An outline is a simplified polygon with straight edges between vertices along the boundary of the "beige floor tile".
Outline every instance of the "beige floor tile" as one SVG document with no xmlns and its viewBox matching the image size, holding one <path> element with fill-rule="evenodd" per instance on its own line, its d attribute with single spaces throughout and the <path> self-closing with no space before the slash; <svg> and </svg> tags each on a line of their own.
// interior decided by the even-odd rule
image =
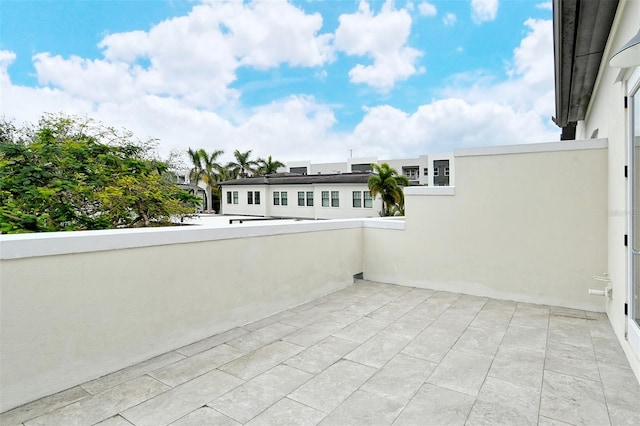
<svg viewBox="0 0 640 426">
<path fill-rule="evenodd" d="M 454 350 L 452 349 L 445 357 L 435 369 L 426 382 L 473 396 L 477 395 L 484 381 L 491 364 L 493 357 L 476 353 L 476 354 Z"/>
<path fill-rule="evenodd" d="M 210 402 L 207 405 L 241 423 L 247 422 L 314 376 L 305 372 L 289 366 L 279 365 Z"/>
<path fill-rule="evenodd" d="M 604 396 L 600 383 L 561 374 L 549 371 L 545 371 L 541 398 L 540 415 L 572 424 L 587 425 L 606 425 L 610 424 Z"/>
<path fill-rule="evenodd" d="M 390 321 L 375 319 L 367 317 L 363 317 L 352 324 L 333 334 L 336 337 L 361 343 L 367 340 L 388 326 L 392 322 Z"/>
<path fill-rule="evenodd" d="M 308 347 L 313 345 L 344 328 L 346 325 L 336 320 L 332 316 L 331 318 L 327 317 L 290 334 L 282 339 L 282 340 L 301 346 Z"/>
<path fill-rule="evenodd" d="M 137 405 L 170 389 L 169 387 L 148 376 L 143 376 L 109 389 L 91 398 L 86 398 L 57 410 L 26 422 L 25 425 L 30 426 L 40 425 L 44 426 L 92 425 L 113 416 L 126 409 Z"/>
<path fill-rule="evenodd" d="M 220 370 L 241 378 L 247 380 L 252 378 L 260 374 L 285 361 L 303 350 L 303 347 L 286 342 L 278 341 L 258 349 L 232 361 L 220 368 Z"/>
<path fill-rule="evenodd" d="M 536 425 L 539 417 L 538 413 L 540 398 L 540 389 L 520 386 L 497 379 L 487 378 L 482 387 L 477 400 L 469 416 L 467 423 L 469 425 Z"/>
<path fill-rule="evenodd" d="M 78 386 L 46 397 L 4 413 L 0 414 L 0 425 L 7 426 L 13 426 L 18 425 L 26 421 L 53 411 L 60 408 L 91 396 L 88 392 Z"/>
<path fill-rule="evenodd" d="M 404 348 L 409 343 L 411 339 L 406 337 L 400 336 L 383 331 L 362 344 L 344 357 L 345 358 L 371 367 L 380 368 L 384 365 Z"/>
<path fill-rule="evenodd" d="M 359 343 L 349 340 L 342 339 L 332 336 L 330 336 L 325 339 L 299 353 L 285 361 L 286 364 L 313 374 L 317 374 L 329 367 L 355 348 Z"/>
<path fill-rule="evenodd" d="M 179 361 L 150 373 L 151 376 L 172 387 L 177 386 L 214 369 L 246 354 L 246 351 L 225 344 L 221 344 L 210 349 Z"/>
<path fill-rule="evenodd" d="M 449 331 L 439 329 L 429 326 L 406 346 L 401 352 L 404 354 L 424 359 L 433 362 L 439 363 L 445 356 L 461 335 L 456 332 L 453 333 Z"/>
<path fill-rule="evenodd" d="M 472 324 L 460 337 L 452 348 L 464 352 L 476 353 L 493 356 L 497 351 L 503 338 L 505 333 L 504 329 L 499 327 L 493 328 L 475 328 Z"/>
<path fill-rule="evenodd" d="M 428 384 L 425 384 L 417 393 L 396 419 L 393 426 L 413 426 L 417 425 L 426 426 L 441 426 L 446 425 L 451 426 L 464 425 L 475 401 L 474 397 L 444 388 Z"/>
<path fill-rule="evenodd" d="M 403 408 L 403 404 L 393 401 L 362 391 L 356 391 L 351 395 L 319 424 L 323 426 L 377 426 L 390 425 Z"/>
<path fill-rule="evenodd" d="M 133 426 L 132 424 L 125 419 L 119 415 L 116 415 L 100 422 L 95 424 L 94 426 Z"/>
<path fill-rule="evenodd" d="M 166 425 L 181 418 L 230 390 L 242 384 L 243 380 L 220 371 L 214 370 L 188 382 L 148 400 L 121 413 L 123 417 L 136 426 L 153 426 Z"/>
<path fill-rule="evenodd" d="M 624 409 L 636 413 L 640 413 L 640 386 L 637 380 L 633 380 L 635 377 L 633 371 L 629 368 L 623 368 L 601 364 L 598 367 L 606 400 L 609 405 Z"/>
<path fill-rule="evenodd" d="M 242 328 L 234 328 L 227 331 L 210 337 L 176 350 L 175 351 L 187 356 L 192 356 L 199 353 L 244 335 L 250 332 Z"/>
<path fill-rule="evenodd" d="M 328 414 L 339 405 L 352 393 L 371 377 L 376 371 L 376 369 L 350 361 L 343 360 L 338 362 L 322 372 L 293 392 L 288 397 L 294 400 Z"/>
<path fill-rule="evenodd" d="M 398 402 L 402 404 L 406 404 L 423 384 L 436 367 L 435 363 L 404 355 L 398 354 L 362 386 L 361 390 Z"/>
<path fill-rule="evenodd" d="M 153 358 L 107 375 L 83 384 L 82 388 L 93 394 L 97 394 L 125 382 L 181 360 L 185 358 L 185 356 L 174 351 Z"/>
<path fill-rule="evenodd" d="M 171 426 L 205 426 L 209 425 L 222 426 L 240 426 L 241 424 L 209 407 L 202 407 L 171 423 Z"/>
<path fill-rule="evenodd" d="M 248 426 L 315 426 L 327 415 L 320 411 L 287 398 L 284 398 L 256 417 L 246 424 Z"/>
<path fill-rule="evenodd" d="M 595 356 L 593 352 L 583 348 L 553 342 L 549 342 L 546 353 L 545 366 L 545 370 L 553 371 L 564 374 L 596 381 L 600 381 L 600 376 Z"/>
<path fill-rule="evenodd" d="M 227 344 L 246 351 L 251 351 L 278 340 L 287 335 L 292 333 L 299 328 L 290 325 L 276 322 L 227 342 Z"/>
<path fill-rule="evenodd" d="M 497 378 L 517 385 L 538 388 L 542 386 L 543 373 L 545 358 L 543 352 L 526 349 L 510 348 L 500 347 L 494 359 L 488 374 L 489 377 Z"/>
</svg>

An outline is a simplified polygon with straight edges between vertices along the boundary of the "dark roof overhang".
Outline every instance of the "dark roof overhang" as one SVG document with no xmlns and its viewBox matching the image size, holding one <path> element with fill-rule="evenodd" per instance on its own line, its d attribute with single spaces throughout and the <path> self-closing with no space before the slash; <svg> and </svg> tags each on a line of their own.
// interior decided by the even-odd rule
<svg viewBox="0 0 640 426">
<path fill-rule="evenodd" d="M 288 185 L 317 184 L 354 184 L 367 183 L 371 174 L 367 173 L 344 173 L 340 174 L 301 175 L 297 174 L 277 174 L 258 177 L 253 177 L 220 182 L 220 186 L 253 185 L 280 185 L 284 184 Z"/>
<path fill-rule="evenodd" d="M 556 115 L 552 120 L 563 129 L 562 139 L 575 139 L 575 124 L 585 118 L 602 59 L 603 54 L 615 15 L 619 0 L 553 0 L 553 25 L 555 68 Z"/>
</svg>

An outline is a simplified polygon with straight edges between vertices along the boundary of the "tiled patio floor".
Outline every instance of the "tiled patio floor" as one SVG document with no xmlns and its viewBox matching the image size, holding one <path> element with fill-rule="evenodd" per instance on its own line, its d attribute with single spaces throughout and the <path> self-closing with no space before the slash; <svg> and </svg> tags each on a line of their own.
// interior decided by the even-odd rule
<svg viewBox="0 0 640 426">
<path fill-rule="evenodd" d="M 365 282 L 257 322 L 212 337 L 1 415 L 0 425 L 129 425 L 143 426 L 178 425 L 429 425 L 528 425 L 581 425 L 640 424 L 640 388 L 604 314 Z"/>
</svg>

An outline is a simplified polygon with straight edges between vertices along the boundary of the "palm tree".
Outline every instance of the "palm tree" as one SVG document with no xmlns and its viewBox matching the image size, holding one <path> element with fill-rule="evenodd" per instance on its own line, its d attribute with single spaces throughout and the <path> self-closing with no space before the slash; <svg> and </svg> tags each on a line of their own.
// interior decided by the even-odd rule
<svg viewBox="0 0 640 426">
<path fill-rule="evenodd" d="M 231 168 L 236 177 L 241 178 L 245 178 L 251 175 L 255 174 L 258 163 L 256 160 L 250 160 L 250 156 L 253 150 L 249 150 L 245 152 L 240 152 L 239 150 L 235 150 L 234 153 L 235 161 L 230 162 L 227 167 Z"/>
<path fill-rule="evenodd" d="M 383 202 L 381 216 L 388 216 L 393 210 L 404 211 L 404 195 L 401 186 L 409 186 L 409 181 L 405 176 L 399 175 L 397 171 L 391 167 L 386 162 L 380 165 L 376 164 L 371 165 L 375 174 L 369 178 L 368 185 L 371 195 L 375 198 L 379 193 Z"/>
<path fill-rule="evenodd" d="M 257 171 L 257 175 L 267 175 L 276 173 L 279 168 L 285 166 L 285 164 L 277 160 L 273 160 L 270 154 L 266 160 L 262 158 L 258 159 L 259 167 Z"/>
<path fill-rule="evenodd" d="M 216 161 L 217 157 L 223 153 L 223 150 L 216 150 L 209 154 L 208 155 L 204 149 L 193 150 L 189 147 L 188 152 L 189 158 L 193 166 L 189 174 L 190 180 L 194 188 L 195 195 L 197 195 L 197 190 L 198 182 L 203 181 L 206 186 L 206 200 L 207 210 L 211 212 L 213 205 L 212 190 L 215 186 L 218 180 L 218 174 L 221 166 Z"/>
<path fill-rule="evenodd" d="M 225 152 L 222 150 L 215 150 L 208 155 L 204 149 L 199 150 L 202 161 L 203 168 L 202 181 L 206 184 L 207 198 L 207 206 L 209 212 L 213 211 L 213 190 L 217 191 L 217 183 L 219 180 L 219 174 L 221 167 L 216 161 L 219 156 Z"/>
<path fill-rule="evenodd" d="M 190 183 L 193 187 L 194 195 L 198 197 L 198 183 L 202 178 L 204 172 L 201 150 L 194 150 L 189 147 L 188 152 L 189 159 L 193 166 L 189 172 L 189 179 Z"/>
</svg>

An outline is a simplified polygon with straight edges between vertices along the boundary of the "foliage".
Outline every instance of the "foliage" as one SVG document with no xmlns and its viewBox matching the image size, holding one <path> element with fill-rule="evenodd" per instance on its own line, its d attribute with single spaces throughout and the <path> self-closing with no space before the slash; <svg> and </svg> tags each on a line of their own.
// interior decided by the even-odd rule
<svg viewBox="0 0 640 426">
<path fill-rule="evenodd" d="M 279 168 L 285 166 L 285 164 L 277 160 L 273 160 L 270 154 L 267 159 L 260 158 L 258 161 L 259 167 L 257 171 L 257 174 L 262 176 L 276 173 Z"/>
<path fill-rule="evenodd" d="M 256 173 L 256 169 L 258 165 L 258 161 L 249 159 L 253 150 L 249 150 L 245 152 L 241 152 L 235 149 L 234 154 L 235 161 L 228 163 L 227 167 L 231 170 L 233 175 L 237 178 L 245 178 L 253 175 Z"/>
<path fill-rule="evenodd" d="M 154 141 L 138 141 L 128 131 L 118 131 L 91 120 L 82 120 L 75 117 L 46 115 L 34 126 L 25 125 L 21 130 L 6 120 L 0 120 L 0 232 L 7 233 L 102 229 L 167 224 L 173 219 L 187 216 L 192 213 L 197 199 L 173 183 L 167 171 L 168 165 L 156 158 Z"/>
<path fill-rule="evenodd" d="M 383 203 L 381 216 L 400 215 L 404 215 L 404 194 L 401 187 L 409 185 L 408 179 L 404 175 L 399 175 L 397 171 L 391 167 L 386 162 L 380 165 L 376 164 L 371 164 L 375 174 L 368 179 L 368 186 L 371 193 L 372 197 L 381 196 Z"/>
<path fill-rule="evenodd" d="M 213 204 L 213 192 L 218 191 L 217 184 L 220 180 L 220 171 L 222 166 L 216 162 L 217 158 L 225 152 L 222 150 L 215 150 L 209 155 L 204 149 L 194 150 L 188 148 L 188 154 L 193 166 L 190 172 L 190 180 L 195 186 L 200 181 L 204 182 L 206 186 L 207 200 L 207 209 L 212 212 Z"/>
</svg>

